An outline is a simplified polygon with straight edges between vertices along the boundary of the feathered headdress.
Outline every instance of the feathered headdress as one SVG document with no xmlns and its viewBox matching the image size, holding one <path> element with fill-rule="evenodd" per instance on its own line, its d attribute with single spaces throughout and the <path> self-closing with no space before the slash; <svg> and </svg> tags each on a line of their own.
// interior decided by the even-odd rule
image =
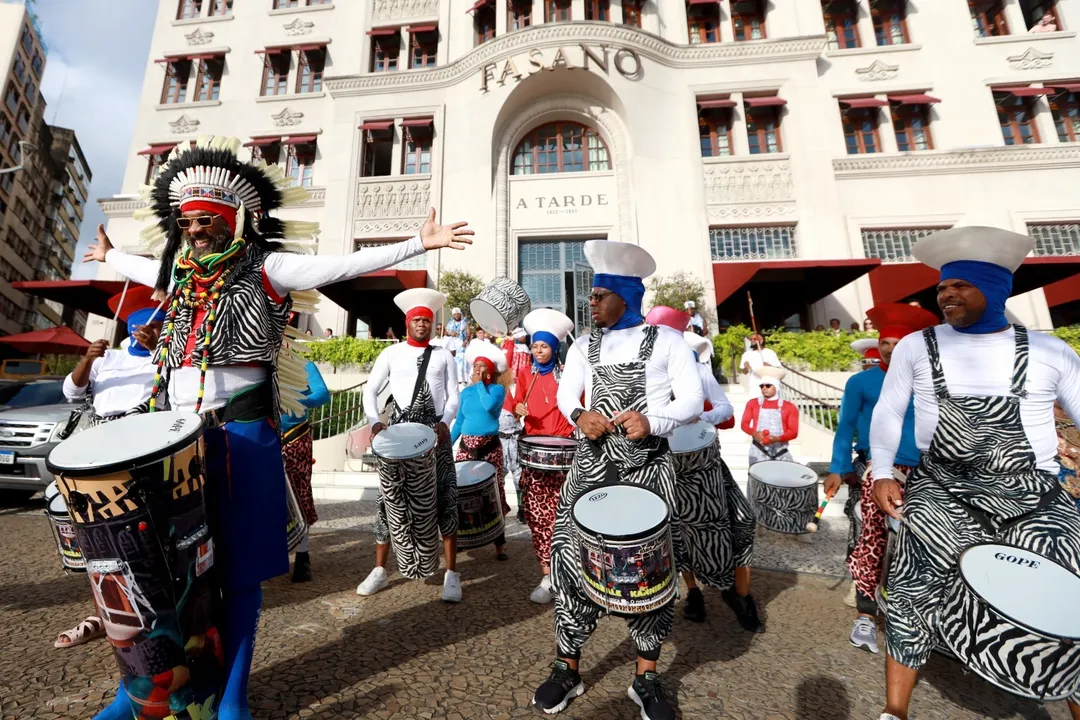
<svg viewBox="0 0 1080 720">
<path fill-rule="evenodd" d="M 176 255 L 182 245 L 182 233 L 176 222 L 183 211 L 203 209 L 221 215 L 233 230 L 235 237 L 243 237 L 251 244 L 266 248 L 274 241 L 285 241 L 291 249 L 310 250 L 312 237 L 319 232 L 318 222 L 283 221 L 267 214 L 273 210 L 305 201 L 311 196 L 303 187 L 292 187 L 293 179 L 285 176 L 280 166 L 241 161 L 237 154 L 241 145 L 240 139 L 220 136 L 200 136 L 195 144 L 183 143 L 176 146 L 152 183 L 142 187 L 140 193 L 150 205 L 135 212 L 136 219 L 155 221 L 141 232 L 141 236 L 148 247 L 163 259 L 157 283 L 157 290 L 167 290 Z"/>
</svg>

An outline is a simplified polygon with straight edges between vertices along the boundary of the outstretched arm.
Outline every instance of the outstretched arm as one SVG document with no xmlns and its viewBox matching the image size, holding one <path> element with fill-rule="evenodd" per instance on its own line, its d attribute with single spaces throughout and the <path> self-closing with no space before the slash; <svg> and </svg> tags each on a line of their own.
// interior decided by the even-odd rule
<svg viewBox="0 0 1080 720">
<path fill-rule="evenodd" d="M 153 288 L 156 284 L 160 260 L 124 253 L 114 248 L 104 229 L 104 225 L 98 224 L 95 242 L 88 247 L 88 251 L 84 255 L 83 263 L 98 261 L 106 263 L 119 274 L 140 284 Z"/>
<path fill-rule="evenodd" d="M 852 450 L 857 430 L 857 421 L 862 409 L 862 396 L 857 387 L 858 374 L 848 379 L 842 396 L 837 427 L 834 437 L 829 473 L 842 475 L 853 472 Z"/>
</svg>

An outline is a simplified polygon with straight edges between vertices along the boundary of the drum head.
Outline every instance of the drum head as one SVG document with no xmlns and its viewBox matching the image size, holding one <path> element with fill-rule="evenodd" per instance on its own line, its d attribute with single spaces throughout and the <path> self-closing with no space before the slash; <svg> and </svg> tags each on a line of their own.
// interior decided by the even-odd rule
<svg viewBox="0 0 1080 720">
<path fill-rule="evenodd" d="M 577 444 L 573 439 L 555 436 L 523 436 L 519 438 L 519 443 L 547 449 L 557 450 L 576 449 Z"/>
<path fill-rule="evenodd" d="M 49 514 L 55 516 L 68 516 L 69 512 L 64 497 L 58 493 L 46 502 L 46 507 Z"/>
<path fill-rule="evenodd" d="M 612 540 L 632 540 L 653 535 L 668 522 L 669 514 L 667 504 L 661 496 L 643 487 L 630 484 L 607 484 L 597 486 L 582 493 L 574 502 L 572 513 L 575 523 L 584 531 L 592 535 L 600 535 Z"/>
<path fill-rule="evenodd" d="M 762 461 L 751 466 L 748 472 L 750 476 L 763 483 L 780 487 L 804 487 L 816 484 L 818 480 L 817 474 L 809 467 L 796 463 L 784 461 Z"/>
<path fill-rule="evenodd" d="M 482 461 L 460 461 L 455 463 L 455 467 L 458 487 L 468 487 L 483 483 L 492 478 L 495 474 L 495 468 L 492 464 Z"/>
<path fill-rule="evenodd" d="M 193 443 L 201 436 L 203 429 L 202 419 L 198 414 L 176 411 L 164 411 L 126 417 L 85 430 L 62 442 L 50 452 L 46 464 L 50 471 L 69 477 L 92 477 L 130 470 L 156 462 Z"/>
<path fill-rule="evenodd" d="M 700 450 L 715 442 L 717 435 L 716 427 L 702 420 L 695 423 L 677 428 L 669 439 L 669 445 L 672 452 L 677 453 L 687 453 Z"/>
<path fill-rule="evenodd" d="M 496 307 L 487 301 L 480 299 L 474 299 L 470 305 L 470 311 L 475 322 L 488 333 L 495 335 L 505 335 L 513 329 L 508 327 L 506 320 Z"/>
<path fill-rule="evenodd" d="M 55 497 L 60 494 L 57 482 L 52 480 L 46 487 L 44 491 L 44 500 L 46 505 Z"/>
<path fill-rule="evenodd" d="M 417 423 L 400 423 L 384 429 L 375 437 L 371 444 L 371 450 L 375 455 L 388 460 L 403 460 L 418 457 L 423 455 L 436 445 L 437 437 L 435 432 L 425 425 Z"/>
<path fill-rule="evenodd" d="M 971 547 L 962 553 L 959 563 L 961 576 L 969 588 L 996 610 L 1017 622 L 1039 632 L 1057 638 L 1080 639 L 1080 614 L 1076 613 L 1077 599 L 1080 595 L 1080 577 L 1065 567 L 1039 554 L 1008 545 L 982 544 Z"/>
</svg>

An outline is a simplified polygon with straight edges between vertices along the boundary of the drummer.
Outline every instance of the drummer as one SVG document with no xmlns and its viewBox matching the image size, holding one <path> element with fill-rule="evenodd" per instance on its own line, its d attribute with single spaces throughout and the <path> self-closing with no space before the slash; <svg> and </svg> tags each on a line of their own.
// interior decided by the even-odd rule
<svg viewBox="0 0 1080 720">
<path fill-rule="evenodd" d="M 799 414 L 797 406 L 793 403 L 784 401 L 780 396 L 780 382 L 786 375 L 786 369 L 764 366 L 755 371 L 754 380 L 760 391 L 761 397 L 746 404 L 741 423 L 741 430 L 753 439 L 749 454 L 750 465 L 767 460 L 795 461 L 788 447 L 788 443 L 797 438 L 799 427 Z"/>
<path fill-rule="evenodd" d="M 973 544 L 990 541 L 1009 543 L 1043 552 L 1075 572 L 1080 571 L 1080 516 L 1057 482 L 1054 399 L 1073 417 L 1080 417 L 1080 357 L 1062 340 L 1009 323 L 1004 310 L 1015 272 L 1035 243 L 1028 237 L 991 227 L 958 227 L 926 236 L 912 250 L 918 260 L 942 271 L 936 298 L 947 323 L 904 338 L 895 347 L 871 424 L 873 498 L 885 513 L 906 523 L 899 534 L 887 584 L 886 667 L 887 703 L 882 720 L 906 720 L 918 669 L 926 662 L 937 641 L 939 607 L 957 576 L 959 553 Z M 922 459 L 907 481 L 904 497 L 892 471 L 903 436 L 903 421 L 912 395 L 915 400 L 915 435 Z"/>
<path fill-rule="evenodd" d="M 365 416 L 378 419 L 378 392 L 389 380 L 394 405 L 389 425 L 401 422 L 421 423 L 435 430 L 438 440 L 435 454 L 437 486 L 437 514 L 446 565 L 442 598 L 444 602 L 460 603 L 462 594 L 459 574 L 456 570 L 458 512 L 456 475 L 449 429 L 459 407 L 459 397 L 456 364 L 450 352 L 429 342 L 433 318 L 447 301 L 444 294 L 426 287 L 401 291 L 393 301 L 405 313 L 406 341 L 386 348 L 376 359 L 366 386 L 363 399 Z M 390 548 L 390 532 L 380 494 L 374 532 L 376 543 L 375 567 L 356 589 L 358 595 L 369 596 L 388 586 L 386 566 Z M 376 420 L 371 429 L 373 439 L 386 427 Z M 425 371 L 422 381 L 417 380 L 422 367 Z"/>
<path fill-rule="evenodd" d="M 207 136 L 177 146 L 149 188 L 150 204 L 137 214 L 154 222 L 142 232 L 144 240 L 162 252 L 161 261 L 114 250 L 102 226 L 84 259 L 107 262 L 114 271 L 170 296 L 159 353 L 156 391 L 167 389 L 172 409 L 205 414 L 209 425 L 204 435 L 208 480 L 217 496 L 210 504 L 215 561 L 224 584 L 222 629 L 227 680 L 218 711 L 219 720 L 249 718 L 247 687 L 262 596 L 260 583 L 288 571 L 286 490 L 279 429 L 277 362 L 292 303 L 289 293 L 355 278 L 437 248 L 464 249 L 473 233 L 462 222 L 440 227 L 432 209 L 418 235 L 407 241 L 358 251 L 346 256 L 282 253 L 281 239 L 308 241 L 318 232 L 316 223 L 279 220 L 268 213 L 309 197 L 304 189 L 291 187 L 264 166 L 239 160 L 240 139 Z M 130 717 L 132 704 L 122 687 L 115 702 L 100 717 Z M 303 388 L 285 388 L 290 396 Z"/>
<path fill-rule="evenodd" d="M 518 510 L 517 514 L 519 522 L 524 522 L 523 492 L 521 484 L 522 469 L 518 461 L 518 439 L 522 431 L 520 418 L 516 415 L 513 393 L 508 389 L 499 421 L 499 431 L 506 471 L 511 475 L 516 493 Z M 517 328 L 501 342 L 500 347 L 504 350 L 512 384 L 522 369 L 531 368 L 532 359 L 528 348 L 524 343 L 527 334 L 523 328 Z"/>
<path fill-rule="evenodd" d="M 558 311 L 544 308 L 531 311 L 522 322 L 532 341 L 532 366 L 518 370 L 512 399 L 515 415 L 524 421 L 524 436 L 546 436 L 570 438 L 574 428 L 559 411 L 557 397 L 562 368 L 558 362 L 559 348 L 573 329 L 573 320 Z M 566 473 L 560 470 L 544 470 L 526 467 L 522 469 L 522 488 L 525 519 L 530 529 L 535 554 L 541 566 L 543 578 L 529 597 L 532 602 L 545 605 L 554 599 L 550 577 L 551 544 L 556 509 Z"/>
<path fill-rule="evenodd" d="M 596 273 L 590 303 L 594 330 L 571 347 L 558 393 L 559 410 L 582 432 L 572 469 L 559 499 L 552 545 L 552 585 L 556 593 L 555 614 L 557 657 L 549 678 L 536 690 L 533 702 L 547 713 L 557 713 L 584 690 L 579 672 L 580 650 L 595 629 L 603 608 L 588 599 L 581 588 L 582 567 L 571 525 L 571 502 L 585 490 L 610 479 L 642 485 L 660 494 L 668 503 L 676 565 L 687 567 L 674 500 L 674 472 L 665 437 L 702 414 L 703 398 L 692 354 L 680 332 L 646 325 L 641 313 L 645 279 L 656 271 L 655 261 L 642 247 L 624 242 L 586 241 L 583 252 Z M 675 718 L 655 667 L 663 641 L 671 630 L 674 612 L 672 603 L 658 610 L 626 620 L 637 651 L 636 675 L 628 694 L 641 709 L 642 717 L 651 720 Z"/>
</svg>

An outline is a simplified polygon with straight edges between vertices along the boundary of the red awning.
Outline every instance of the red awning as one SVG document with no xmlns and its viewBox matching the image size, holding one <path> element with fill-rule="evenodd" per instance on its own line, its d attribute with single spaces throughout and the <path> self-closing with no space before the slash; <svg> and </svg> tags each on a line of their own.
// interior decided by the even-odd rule
<svg viewBox="0 0 1080 720">
<path fill-rule="evenodd" d="M 708 100 L 699 100 L 698 103 L 699 108 L 704 109 L 727 108 L 733 108 L 737 106 L 737 104 L 734 100 L 726 99 L 710 99 Z"/>
<path fill-rule="evenodd" d="M 202 54 L 190 55 L 186 58 L 192 60 L 204 60 L 222 57 L 222 55 L 211 53 L 207 54 Z"/>
<path fill-rule="evenodd" d="M 807 304 L 819 301 L 879 266 L 881 260 L 862 258 L 838 260 L 793 260 L 714 262 L 713 271 L 716 299 L 718 305 L 737 293 L 751 282 L 784 283 L 785 289 L 791 284 L 800 286 L 802 293 L 789 292 L 791 299 Z"/>
<path fill-rule="evenodd" d="M 283 145 L 300 145 L 315 142 L 317 139 L 317 135 L 298 135 L 296 136 L 290 136 L 281 141 Z"/>
<path fill-rule="evenodd" d="M 939 271 L 917 262 L 904 263 L 887 263 L 870 273 L 869 279 L 875 304 L 895 302 L 929 291 L 938 284 L 940 276 Z M 1080 273 L 1080 256 L 1054 256 L 1050 257 L 1028 257 L 1014 275 L 1013 286 L 1013 296 L 1048 286 Z"/>
<path fill-rule="evenodd" d="M 938 104 L 940 100 L 926 94 L 900 94 L 896 95 L 888 95 L 890 101 L 902 104 L 917 105 Z"/>
<path fill-rule="evenodd" d="M 690 5 L 716 4 L 718 4 L 720 0 L 687 0 L 687 4 Z"/>
<path fill-rule="evenodd" d="M 282 141 L 282 136 L 268 136 L 266 137 L 259 137 L 253 138 L 242 146 L 246 147 L 263 147 Z"/>
<path fill-rule="evenodd" d="M 312 44 L 298 45 L 293 47 L 292 49 L 297 51 L 304 52 L 318 50 L 326 50 L 326 43 L 316 43 Z"/>
<path fill-rule="evenodd" d="M 276 55 L 286 52 L 288 49 L 288 47 L 271 47 L 254 50 L 255 54 Z"/>
<path fill-rule="evenodd" d="M 111 318 L 113 313 L 109 310 L 108 303 L 110 298 L 122 292 L 125 285 L 125 281 L 83 280 L 66 280 L 62 281 L 20 281 L 12 283 L 13 288 L 42 299 L 53 301 L 75 309 Z M 141 287 L 133 283 L 132 288 Z"/>
<path fill-rule="evenodd" d="M 1048 306 L 1051 307 L 1058 307 L 1070 303 L 1080 301 L 1080 275 L 1076 275 L 1063 280 L 1060 280 L 1043 288 Z"/>
<path fill-rule="evenodd" d="M 769 96 L 767 97 L 748 97 L 744 98 L 745 103 L 751 107 L 785 106 L 788 102 L 784 99 L 776 96 Z"/>
<path fill-rule="evenodd" d="M 59 355 L 82 354 L 90 345 L 89 341 L 82 337 L 66 326 L 52 328 L 14 335 L 0 337 L 0 342 L 23 352 L 34 354 L 55 354 Z"/>
<path fill-rule="evenodd" d="M 474 5 L 470 7 L 467 13 L 473 13 L 486 6 L 492 4 L 493 0 L 478 0 Z"/>
<path fill-rule="evenodd" d="M 188 55 L 170 55 L 154 61 L 159 64 L 165 64 L 188 59 Z"/>
<path fill-rule="evenodd" d="M 402 127 L 411 128 L 418 128 L 431 127 L 433 124 L 433 118 L 415 118 L 413 119 L 405 119 L 402 123 Z"/>
<path fill-rule="evenodd" d="M 158 155 L 170 152 L 176 145 L 176 143 L 165 144 L 151 145 L 150 147 L 138 152 L 139 155 Z"/>
<path fill-rule="evenodd" d="M 352 280 L 338 282 L 320 288 L 320 292 L 335 303 L 345 309 L 358 308 L 366 305 L 370 298 L 364 299 L 364 293 L 383 291 L 401 292 L 402 290 L 427 287 L 427 270 L 401 270 L 389 269 L 363 275 Z"/>
<path fill-rule="evenodd" d="M 888 105 L 887 101 L 876 99 L 878 98 L 843 98 L 838 101 L 849 108 L 880 108 Z"/>
<path fill-rule="evenodd" d="M 368 31 L 366 35 L 374 37 L 385 36 L 399 35 L 400 28 L 396 27 L 383 27 L 381 28 L 374 28 Z"/>
<path fill-rule="evenodd" d="M 993 91 L 997 93 L 1007 93 L 1017 97 L 1034 97 L 1043 96 L 1049 93 L 1051 89 L 1025 86 L 1026 87 L 1016 87 L 994 88 Z"/>
<path fill-rule="evenodd" d="M 384 131 L 393 127 L 394 122 L 391 120 L 374 120 L 372 121 L 367 121 L 358 127 L 358 129 L 368 131 Z"/>
<path fill-rule="evenodd" d="M 1080 92 L 1080 83 L 1056 83 L 1053 85 L 1054 89 L 1066 91 L 1071 92 Z"/>
<path fill-rule="evenodd" d="M 426 25 L 417 25 L 408 27 L 407 30 L 410 34 L 416 34 L 436 31 L 439 25 L 435 24 L 428 24 Z"/>
</svg>

